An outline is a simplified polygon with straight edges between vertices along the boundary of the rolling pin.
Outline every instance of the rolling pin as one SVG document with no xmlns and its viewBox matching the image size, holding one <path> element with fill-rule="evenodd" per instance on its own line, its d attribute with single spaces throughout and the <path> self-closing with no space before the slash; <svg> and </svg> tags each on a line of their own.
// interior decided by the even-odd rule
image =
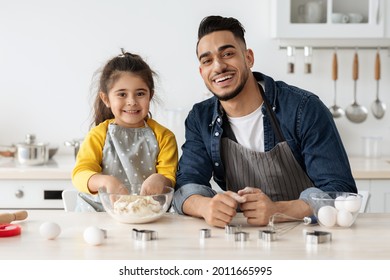
<svg viewBox="0 0 390 280">
<path fill-rule="evenodd" d="M 22 210 L 24 211 L 19 211 L 12 213 L 0 213 L 0 224 L 9 224 L 14 221 L 18 220 L 22 220 L 26 219 L 28 215 L 27 211 Z"/>
</svg>

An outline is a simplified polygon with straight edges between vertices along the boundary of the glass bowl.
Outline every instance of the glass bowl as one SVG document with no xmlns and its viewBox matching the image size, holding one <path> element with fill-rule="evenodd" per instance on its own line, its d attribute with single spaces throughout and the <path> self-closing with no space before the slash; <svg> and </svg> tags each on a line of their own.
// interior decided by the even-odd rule
<svg viewBox="0 0 390 280">
<path fill-rule="evenodd" d="M 314 216 L 316 217 L 320 225 L 329 228 L 338 227 L 347 228 L 353 225 L 359 213 L 361 207 L 363 196 L 360 194 L 345 192 L 320 192 L 318 193 L 311 193 L 309 197 L 309 203 L 313 211 Z"/>
<path fill-rule="evenodd" d="M 129 194 L 125 195 L 123 194 L 107 193 L 105 187 L 100 187 L 98 193 L 103 206 L 105 210 L 111 217 L 120 222 L 123 223 L 139 224 L 152 222 L 157 220 L 165 213 L 166 213 L 172 201 L 174 189 L 170 187 L 164 187 L 162 194 L 150 195 L 145 195 L 145 196 L 134 194 Z"/>
</svg>

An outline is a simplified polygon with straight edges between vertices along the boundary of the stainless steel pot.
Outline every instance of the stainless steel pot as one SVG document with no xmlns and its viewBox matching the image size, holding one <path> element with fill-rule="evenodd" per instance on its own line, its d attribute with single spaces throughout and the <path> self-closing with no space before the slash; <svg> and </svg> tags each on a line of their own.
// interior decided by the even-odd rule
<svg viewBox="0 0 390 280">
<path fill-rule="evenodd" d="M 59 147 L 49 147 L 49 143 L 36 143 L 36 138 L 34 134 L 27 134 L 24 142 L 14 145 L 6 147 L 3 147 L 0 153 L 1 156 L 9 157 L 13 157 L 19 164 L 24 165 L 32 166 L 37 165 L 42 165 L 48 162 L 48 160 L 52 158 L 57 151 Z"/>
<path fill-rule="evenodd" d="M 67 141 L 63 144 L 68 147 L 73 147 L 74 151 L 74 157 L 76 158 L 80 147 L 83 141 L 82 137 L 77 139 L 73 139 L 72 141 Z"/>
<path fill-rule="evenodd" d="M 25 165 L 41 165 L 46 163 L 49 159 L 49 144 L 45 143 L 36 143 L 35 140 L 36 140 L 35 135 L 31 134 L 27 134 L 26 137 L 25 142 L 16 144 L 15 157 L 20 164 Z"/>
</svg>

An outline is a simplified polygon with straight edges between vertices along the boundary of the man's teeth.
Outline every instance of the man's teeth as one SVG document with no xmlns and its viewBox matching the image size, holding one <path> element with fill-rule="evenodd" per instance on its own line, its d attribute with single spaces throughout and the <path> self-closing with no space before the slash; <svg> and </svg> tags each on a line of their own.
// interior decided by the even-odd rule
<svg viewBox="0 0 390 280">
<path fill-rule="evenodd" d="M 224 81 L 228 79 L 232 78 L 232 75 L 227 75 L 229 76 L 225 76 L 221 78 L 217 79 L 216 80 L 217 83 Z"/>
</svg>

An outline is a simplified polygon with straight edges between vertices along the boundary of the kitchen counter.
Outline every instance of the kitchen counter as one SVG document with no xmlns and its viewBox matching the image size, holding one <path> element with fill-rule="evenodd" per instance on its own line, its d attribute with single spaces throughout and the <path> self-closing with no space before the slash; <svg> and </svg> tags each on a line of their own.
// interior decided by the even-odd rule
<svg viewBox="0 0 390 280">
<path fill-rule="evenodd" d="M 30 166 L 21 166 L 12 158 L 0 157 L 0 179 L 13 179 L 50 180 L 71 180 L 71 172 L 75 164 L 75 160 L 73 155 L 56 155 L 44 165 Z"/>
<path fill-rule="evenodd" d="M 15 260 L 72 260 L 85 259 L 94 260 L 98 259 L 107 260 L 121 259 L 134 260 L 160 259 L 165 260 L 198 260 L 207 259 L 254 260 L 258 259 L 271 260 L 287 260 L 291 259 L 304 260 L 345 260 L 390 259 L 390 244 L 388 240 L 390 225 L 390 214 L 374 214 L 368 213 L 360 214 L 352 227 L 344 229 L 340 228 L 326 229 L 317 225 L 311 226 L 299 225 L 273 241 L 268 242 L 257 238 L 260 228 L 247 225 L 243 216 L 237 216 L 232 224 L 243 226 L 241 230 L 249 233 L 249 241 L 235 241 L 232 235 L 226 234 L 224 229 L 210 227 L 201 219 L 169 213 L 156 222 L 147 224 L 122 224 L 112 219 L 106 212 L 94 213 L 86 213 L 66 212 L 59 210 L 28 210 L 29 216 L 25 221 L 14 222 L 22 227 L 21 235 L 12 237 L 0 238 L 0 259 Z M 83 231 L 90 226 L 95 226 L 107 230 L 107 238 L 104 243 L 98 246 L 88 245 L 83 238 Z M 324 230 L 332 232 L 332 240 L 326 243 L 318 244 L 306 244 L 303 233 L 308 230 Z M 48 221 L 57 222 L 63 231 L 55 240 L 47 240 L 40 235 L 39 228 L 42 223 Z M 137 241 L 132 238 L 132 228 L 155 230 L 159 239 L 150 241 Z M 199 230 L 204 228 L 211 228 L 211 237 L 206 239 L 200 239 Z"/>
<path fill-rule="evenodd" d="M 75 163 L 74 155 L 57 155 L 45 165 L 39 166 L 20 166 L 11 158 L 0 157 L 0 180 L 3 179 L 58 179 L 58 180 L 71 178 L 71 172 Z M 388 157 L 373 159 L 361 157 L 350 157 L 350 162 L 353 174 L 356 179 L 390 179 L 390 158 Z"/>
<path fill-rule="evenodd" d="M 350 163 L 353 175 L 355 179 L 390 179 L 390 157 L 376 158 L 354 157 L 350 157 Z"/>
</svg>

